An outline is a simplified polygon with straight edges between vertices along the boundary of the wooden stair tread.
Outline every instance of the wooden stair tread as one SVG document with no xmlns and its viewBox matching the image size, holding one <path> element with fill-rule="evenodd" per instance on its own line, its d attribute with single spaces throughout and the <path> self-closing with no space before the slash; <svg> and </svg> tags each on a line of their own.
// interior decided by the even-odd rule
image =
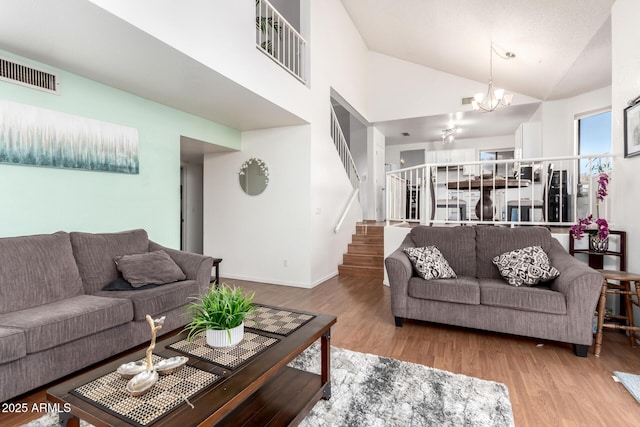
<svg viewBox="0 0 640 427">
<path fill-rule="evenodd" d="M 363 244 L 353 243 L 348 245 L 348 249 L 347 253 L 351 254 L 372 255 L 384 255 L 384 245 L 380 244 Z"/>
<path fill-rule="evenodd" d="M 383 236 L 384 234 L 384 227 L 382 226 L 360 225 L 356 225 L 356 234 L 359 235 L 374 235 Z"/>
<path fill-rule="evenodd" d="M 384 236 L 382 235 L 363 235 L 355 234 L 353 235 L 352 236 L 352 243 L 365 243 L 380 244 L 384 244 Z"/>
<path fill-rule="evenodd" d="M 338 273 L 346 276 L 367 277 L 382 279 L 384 276 L 384 225 L 380 224 L 364 222 L 356 224 L 356 233 L 352 235 L 352 242 L 348 246 L 348 252 L 343 255 L 343 264 L 338 266 Z"/>
<path fill-rule="evenodd" d="M 346 265 L 343 264 L 338 266 L 339 274 L 343 274 L 349 276 L 367 277 L 378 278 L 382 279 L 384 275 L 384 269 L 381 267 L 366 267 Z"/>
<path fill-rule="evenodd" d="M 347 265 L 371 267 L 378 267 L 383 266 L 384 258 L 382 255 L 355 254 L 352 253 L 348 253 L 343 255 L 343 265 Z"/>
</svg>

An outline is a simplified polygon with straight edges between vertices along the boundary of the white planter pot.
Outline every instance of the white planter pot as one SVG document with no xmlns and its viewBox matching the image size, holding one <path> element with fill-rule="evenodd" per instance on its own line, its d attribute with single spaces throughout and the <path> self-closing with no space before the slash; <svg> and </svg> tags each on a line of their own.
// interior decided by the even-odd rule
<svg viewBox="0 0 640 427">
<path fill-rule="evenodd" d="M 219 348 L 232 346 L 237 344 L 243 339 L 244 331 L 244 323 L 241 323 L 240 325 L 234 328 L 227 330 L 206 330 L 206 343 L 210 346 Z M 229 341 L 229 335 L 232 338 Z"/>
</svg>

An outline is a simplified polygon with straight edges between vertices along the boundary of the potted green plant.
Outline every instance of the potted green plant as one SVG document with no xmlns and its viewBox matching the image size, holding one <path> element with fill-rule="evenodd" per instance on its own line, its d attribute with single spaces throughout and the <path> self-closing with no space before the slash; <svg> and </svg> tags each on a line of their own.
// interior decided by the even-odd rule
<svg viewBox="0 0 640 427">
<path fill-rule="evenodd" d="M 255 294 L 245 294 L 241 288 L 231 287 L 223 283 L 218 287 L 212 285 L 207 293 L 188 298 L 192 300 L 187 307 L 186 314 L 190 316 L 192 320 L 186 325 L 184 330 L 189 332 L 186 339 L 190 340 L 205 332 L 207 344 L 213 347 L 226 347 L 238 344 L 242 340 L 244 333 L 244 318 L 255 308 L 252 304 Z"/>
</svg>

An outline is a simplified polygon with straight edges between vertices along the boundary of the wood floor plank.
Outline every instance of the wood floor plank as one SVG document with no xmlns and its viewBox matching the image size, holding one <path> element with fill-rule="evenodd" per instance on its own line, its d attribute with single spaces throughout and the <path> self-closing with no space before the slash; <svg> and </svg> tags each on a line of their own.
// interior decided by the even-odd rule
<svg viewBox="0 0 640 427">
<path fill-rule="evenodd" d="M 332 345 L 356 351 L 381 355 L 506 384 L 509 390 L 516 426 L 625 426 L 640 425 L 640 406 L 621 384 L 612 380 L 613 370 L 640 374 L 640 347 L 632 348 L 626 335 L 617 331 L 605 331 L 600 359 L 594 357 L 592 348 L 587 358 L 576 358 L 568 344 L 408 320 L 402 328 L 396 328 L 391 314 L 389 289 L 377 279 L 337 276 L 312 289 L 305 289 L 234 280 L 223 280 L 256 292 L 256 302 L 331 314 L 338 316 L 338 322 L 332 329 Z M 20 416 L 0 413 L 0 426 L 20 425 L 42 414 L 35 413 Z M 21 401 L 38 402 L 45 400 L 45 393 L 41 390 L 19 398 Z"/>
</svg>

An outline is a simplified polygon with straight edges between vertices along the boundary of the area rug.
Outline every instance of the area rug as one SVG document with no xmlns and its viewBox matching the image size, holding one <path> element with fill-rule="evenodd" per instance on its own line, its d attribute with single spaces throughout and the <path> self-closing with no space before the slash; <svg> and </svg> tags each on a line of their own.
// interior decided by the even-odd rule
<svg viewBox="0 0 640 427">
<path fill-rule="evenodd" d="M 320 427 L 355 426 L 359 427 L 418 426 L 513 426 L 514 422 L 507 387 L 503 384 L 452 373 L 398 360 L 331 347 L 331 368 L 332 398 L 318 402 L 299 426 L 306 427 Z M 316 373 L 320 372 L 319 346 L 317 342 L 294 360 L 290 366 Z M 57 425 L 57 415 L 49 414 L 25 426 L 32 427 L 49 427 Z M 86 422 L 81 426 L 90 426 Z"/>
<path fill-rule="evenodd" d="M 632 396 L 640 403 L 640 375 L 631 374 L 617 371 L 614 371 L 614 374 L 620 381 Z"/>
</svg>

